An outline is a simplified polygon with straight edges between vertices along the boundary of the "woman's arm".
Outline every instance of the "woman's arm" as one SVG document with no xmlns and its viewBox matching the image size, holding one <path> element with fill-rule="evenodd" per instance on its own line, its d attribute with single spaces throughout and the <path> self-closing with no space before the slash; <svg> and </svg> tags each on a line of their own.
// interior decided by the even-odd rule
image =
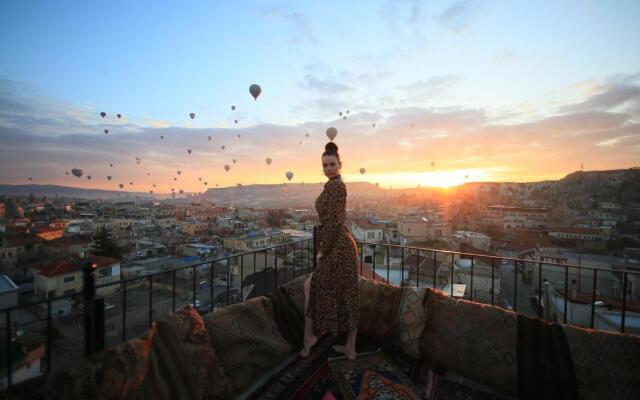
<svg viewBox="0 0 640 400">
<path fill-rule="evenodd" d="M 341 226 L 345 223 L 346 217 L 346 200 L 347 194 L 345 185 L 341 182 L 336 182 L 328 186 L 327 201 L 328 212 L 325 220 L 322 221 L 322 234 L 319 243 L 319 251 L 324 257 L 331 251 L 339 233 Z"/>
</svg>

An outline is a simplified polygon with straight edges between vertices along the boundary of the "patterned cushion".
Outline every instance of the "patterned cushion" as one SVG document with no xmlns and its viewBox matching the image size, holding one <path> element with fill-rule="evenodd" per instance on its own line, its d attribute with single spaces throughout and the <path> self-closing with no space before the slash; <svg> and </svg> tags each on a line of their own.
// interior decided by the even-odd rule
<svg viewBox="0 0 640 400">
<path fill-rule="evenodd" d="M 211 346 L 210 338 L 206 331 L 202 318 L 195 308 L 189 304 L 186 308 L 182 309 L 171 315 L 167 316 L 164 320 L 168 322 L 168 326 L 172 328 L 174 335 L 183 343 L 206 346 Z"/>
<path fill-rule="evenodd" d="M 581 399 L 601 399 L 605 398 L 618 399 L 640 399 L 640 336 L 632 335 L 624 335 L 616 333 L 590 330 L 564 325 L 564 331 L 571 351 L 579 394 Z"/>
<path fill-rule="evenodd" d="M 455 300 L 441 291 L 427 288 L 426 310 L 426 323 L 421 342 L 422 353 L 431 361 L 457 372 L 466 377 L 488 386 L 496 388 L 511 394 L 517 394 L 518 375 L 516 353 L 517 329 L 516 313 L 499 308 L 463 300 Z"/>
<path fill-rule="evenodd" d="M 398 322 L 398 330 L 396 344 L 407 354 L 417 358 L 421 358 L 420 347 L 420 341 L 424 330 L 425 322 L 425 312 L 424 303 L 427 292 L 426 288 L 422 287 L 405 287 L 403 293 L 397 320 Z"/>
<path fill-rule="evenodd" d="M 231 378 L 233 390 L 235 394 L 244 392 L 254 381 L 258 377 L 270 369 L 280 364 L 292 350 L 287 341 L 282 337 L 274 320 L 272 303 L 266 297 L 260 296 L 247 301 L 222 308 L 208 314 L 203 317 L 207 332 L 210 336 L 212 345 L 216 352 L 226 374 Z"/>
<path fill-rule="evenodd" d="M 397 319 L 402 298 L 403 290 L 401 287 L 360 277 L 359 278 L 360 320 L 358 331 L 359 334 L 369 335 L 382 340 L 392 339 L 398 328 Z"/>
<path fill-rule="evenodd" d="M 282 285 L 281 286 L 293 302 L 304 316 L 304 283 L 311 274 L 306 274 L 301 276 Z"/>
</svg>

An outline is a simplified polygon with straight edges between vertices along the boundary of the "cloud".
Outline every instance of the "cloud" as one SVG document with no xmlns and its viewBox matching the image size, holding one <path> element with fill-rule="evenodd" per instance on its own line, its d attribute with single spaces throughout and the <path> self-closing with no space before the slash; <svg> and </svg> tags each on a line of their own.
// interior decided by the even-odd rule
<svg viewBox="0 0 640 400">
<path fill-rule="evenodd" d="M 457 83 L 461 80 L 460 76 L 453 74 L 449 74 L 445 75 L 432 77 L 426 80 L 418 80 L 408 84 L 400 85 L 399 89 L 404 92 L 412 98 L 419 97 L 441 95 L 448 89 Z"/>
<path fill-rule="evenodd" d="M 316 92 L 321 94 L 330 95 L 332 94 L 335 95 L 343 94 L 354 90 L 351 86 L 330 78 L 320 78 L 311 74 L 307 74 L 304 78 L 299 84 L 302 88 Z"/>
<path fill-rule="evenodd" d="M 317 39 L 308 17 L 304 13 L 297 11 L 291 11 L 291 12 L 280 9 L 274 9 L 262 13 L 266 16 L 278 19 L 287 23 L 291 29 L 291 40 L 294 42 L 300 42 L 305 41 L 313 44 L 317 44 Z"/>
<path fill-rule="evenodd" d="M 455 32 L 461 32 L 469 28 L 470 25 L 477 12 L 477 8 L 472 0 L 461 0 L 448 7 L 435 17 L 436 21 L 442 25 Z"/>
</svg>

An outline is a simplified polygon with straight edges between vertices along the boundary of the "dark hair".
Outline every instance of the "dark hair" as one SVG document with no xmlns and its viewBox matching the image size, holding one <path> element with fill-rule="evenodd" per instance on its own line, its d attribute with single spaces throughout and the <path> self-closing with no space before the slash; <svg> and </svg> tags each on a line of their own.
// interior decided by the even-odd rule
<svg viewBox="0 0 640 400">
<path fill-rule="evenodd" d="M 333 142 L 328 142 L 325 146 L 325 150 L 322 156 L 328 155 L 335 156 L 340 162 L 340 157 L 338 151 L 338 146 Z"/>
</svg>

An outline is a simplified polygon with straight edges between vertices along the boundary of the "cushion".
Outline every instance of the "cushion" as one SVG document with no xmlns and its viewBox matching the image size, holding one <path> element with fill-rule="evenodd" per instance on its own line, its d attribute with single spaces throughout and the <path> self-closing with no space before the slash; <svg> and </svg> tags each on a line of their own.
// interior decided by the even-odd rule
<svg viewBox="0 0 640 400">
<path fill-rule="evenodd" d="M 371 336 L 381 340 L 392 340 L 394 334 L 398 331 L 397 319 L 403 292 L 402 288 L 398 286 L 359 277 L 360 322 L 359 323 L 358 333 Z"/>
<path fill-rule="evenodd" d="M 463 300 L 453 299 L 440 290 L 427 288 L 426 307 L 426 323 L 421 342 L 421 351 L 430 361 L 454 371 L 481 384 L 496 388 L 513 395 L 517 394 L 518 375 L 516 353 L 517 329 L 516 313 L 499 308 Z"/>
<path fill-rule="evenodd" d="M 402 349 L 407 354 L 415 358 L 421 358 L 420 345 L 420 341 L 424 330 L 425 322 L 425 313 L 424 302 L 426 297 L 427 291 L 425 287 L 404 287 L 397 320 L 398 326 L 398 330 L 396 340 L 396 345 Z"/>
<path fill-rule="evenodd" d="M 211 346 L 210 338 L 206 331 L 202 318 L 195 308 L 191 305 L 188 306 L 166 317 L 164 320 L 168 322 L 167 327 L 172 330 L 173 334 L 183 343 L 206 346 Z"/>
<path fill-rule="evenodd" d="M 311 274 L 310 273 L 301 276 L 286 283 L 280 286 L 286 292 L 289 297 L 298 308 L 302 315 L 304 315 L 304 282 L 308 279 Z"/>
<path fill-rule="evenodd" d="M 640 399 L 640 336 L 584 329 L 571 326 L 563 325 L 566 337 L 571 351 L 579 394 L 581 399 L 601 399 L 605 398 L 618 399 Z"/>
<path fill-rule="evenodd" d="M 260 296 L 241 303 L 231 305 L 214 311 L 205 315 L 203 319 L 212 344 L 227 376 L 231 379 L 234 394 L 241 393 L 245 391 L 257 377 L 280 364 L 292 350 L 288 342 L 282 337 L 274 320 L 272 303 L 265 296 Z"/>
</svg>

